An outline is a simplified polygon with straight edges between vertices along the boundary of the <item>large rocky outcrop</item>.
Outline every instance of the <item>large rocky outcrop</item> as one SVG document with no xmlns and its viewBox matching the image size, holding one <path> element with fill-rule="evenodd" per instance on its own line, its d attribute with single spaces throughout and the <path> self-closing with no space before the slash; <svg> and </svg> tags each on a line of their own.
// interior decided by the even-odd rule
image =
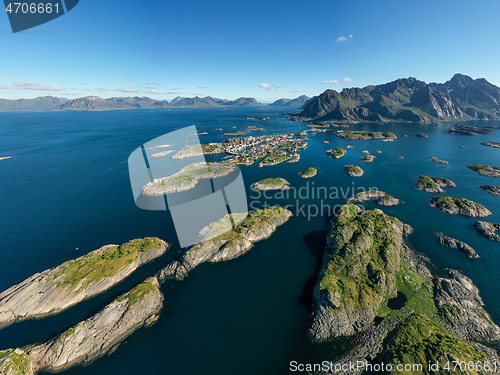
<svg viewBox="0 0 500 375">
<path fill-rule="evenodd" d="M 434 277 L 429 270 L 428 260 L 411 250 L 401 239 L 407 231 L 402 223 L 378 210 L 364 212 L 352 205 L 346 205 L 335 220 L 327 238 L 327 245 L 318 281 L 314 290 L 314 306 L 309 333 L 313 341 L 329 340 L 342 336 L 347 340 L 349 348 L 340 358 L 328 365 L 329 369 L 323 368 L 315 374 L 372 374 L 381 372 L 371 371 L 363 366 L 351 368 L 349 364 L 367 363 L 373 365 L 384 363 L 393 365 L 410 363 L 424 365 L 439 362 L 441 368 L 449 361 L 498 361 L 500 357 L 494 349 L 483 345 L 496 345 L 500 338 L 500 328 L 492 322 L 485 310 L 477 289 L 470 279 L 456 271 L 448 270 L 446 277 Z M 400 307 L 389 307 L 390 297 L 395 294 L 407 293 L 407 301 Z M 492 373 L 500 373 L 497 368 Z"/>
<path fill-rule="evenodd" d="M 496 232 L 496 231 L 500 231 L 500 223 L 495 223 L 480 221 L 476 221 L 474 225 L 477 231 L 487 238 L 492 240 L 499 241 L 500 241 L 500 237 Z"/>
<path fill-rule="evenodd" d="M 400 200 L 390 195 L 389 195 L 382 191 L 376 190 L 370 190 L 368 191 L 363 191 L 358 193 L 347 199 L 347 203 L 354 203 L 352 202 L 360 203 L 365 202 L 371 200 L 375 200 L 376 203 L 382 206 L 389 206 L 398 205 L 400 202 Z"/>
<path fill-rule="evenodd" d="M 500 167 L 490 166 L 478 164 L 475 164 L 471 165 L 467 165 L 467 167 L 478 173 L 480 175 L 490 177 L 500 177 Z"/>
<path fill-rule="evenodd" d="M 461 338 L 470 341 L 486 343 L 500 343 L 500 328 L 492 322 L 488 314 L 483 308 L 484 304 L 477 289 L 469 278 L 455 270 L 447 269 L 447 278 L 435 278 L 435 284 L 436 288 L 435 295 L 436 306 L 440 309 L 445 318 L 445 322 L 448 328 Z"/>
<path fill-rule="evenodd" d="M 444 192 L 443 187 L 456 187 L 456 184 L 452 181 L 446 178 L 441 177 L 419 176 L 416 186 L 417 190 L 422 190 L 427 192 L 440 193 Z"/>
<path fill-rule="evenodd" d="M 4 327 L 17 321 L 45 316 L 59 312 L 84 300 L 103 292 L 115 285 L 128 276 L 140 266 L 162 255 L 167 249 L 169 245 L 165 242 L 157 238 L 147 238 L 134 240 L 120 246 L 114 245 L 108 245 L 79 258 L 64 263 L 59 266 L 34 275 L 0 294 L 0 327 Z"/>
<path fill-rule="evenodd" d="M 86 365 L 113 350 L 127 337 L 142 326 L 148 326 L 156 322 L 163 305 L 163 296 L 158 288 L 159 284 L 156 278 L 150 278 L 118 298 L 92 317 L 72 327 L 60 335 L 43 344 L 20 349 L 9 349 L 0 352 L 0 375 L 32 375 L 41 370 L 54 372 L 64 370 L 77 364 Z"/>
<path fill-rule="evenodd" d="M 342 207 L 343 211 L 330 231 L 327 238 L 327 244 L 320 273 L 314 291 L 314 309 L 312 323 L 309 330 L 309 336 L 314 341 L 322 341 L 341 336 L 349 336 L 366 329 L 373 322 L 384 296 L 392 292 L 396 281 L 395 274 L 399 271 L 404 228 L 403 223 L 386 215 L 380 210 L 362 212 L 357 206 L 351 204 Z"/>
<path fill-rule="evenodd" d="M 363 88 L 345 88 L 340 93 L 334 90 L 327 90 L 317 97 L 313 98 L 304 108 L 298 118 L 305 119 L 333 120 L 341 122 L 376 121 L 381 122 L 398 120 L 399 121 L 426 122 L 438 120 L 469 119 L 494 119 L 500 117 L 500 88 L 488 82 L 484 79 L 474 79 L 457 73 L 451 80 L 443 84 L 432 83 L 428 84 L 412 77 L 374 86 L 370 85 Z"/>
<path fill-rule="evenodd" d="M 479 257 L 476 252 L 471 246 L 464 242 L 444 235 L 443 233 L 439 232 L 437 234 L 440 243 L 451 248 L 456 248 L 462 250 L 467 257 L 472 258 L 479 258 Z"/>
<path fill-rule="evenodd" d="M 160 196 L 168 194 L 186 191 L 194 188 L 200 179 L 212 179 L 225 176 L 232 172 L 237 168 L 233 165 L 228 163 L 214 163 L 198 162 L 184 167 L 177 172 L 169 176 L 155 179 L 144 186 L 141 190 L 141 194 L 145 196 Z"/>
<path fill-rule="evenodd" d="M 272 207 L 267 209 L 250 211 L 245 219 L 237 226 L 227 231 L 222 231 L 221 235 L 207 240 L 197 244 L 179 253 L 176 260 L 161 270 L 157 275 L 158 279 L 162 282 L 167 279 L 174 278 L 181 281 L 187 274 L 190 271 L 200 264 L 207 262 L 213 263 L 230 260 L 238 257 L 244 254 L 250 250 L 253 243 L 269 237 L 278 227 L 286 222 L 291 215 L 291 212 L 280 207 Z M 217 233 L 227 221 L 225 217 L 218 222 L 212 223 L 207 229 L 201 232 L 210 233 Z"/>
<path fill-rule="evenodd" d="M 443 197 L 435 197 L 431 199 L 431 206 L 436 206 L 444 212 L 450 214 L 460 214 L 465 216 L 474 217 L 483 217 L 488 216 L 492 214 L 489 210 L 482 205 L 464 198 L 454 198 L 447 196 Z"/>
</svg>

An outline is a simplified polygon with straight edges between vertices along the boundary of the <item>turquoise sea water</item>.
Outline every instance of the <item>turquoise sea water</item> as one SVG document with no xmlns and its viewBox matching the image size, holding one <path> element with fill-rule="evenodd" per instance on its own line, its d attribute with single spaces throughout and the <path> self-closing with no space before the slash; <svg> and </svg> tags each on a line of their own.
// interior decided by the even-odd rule
<svg viewBox="0 0 500 375">
<path fill-rule="evenodd" d="M 15 324 L 0 331 L 0 349 L 25 345 L 46 340 L 93 314 L 116 297 L 169 263 L 179 249 L 171 218 L 167 212 L 142 211 L 135 206 L 129 182 L 127 159 L 130 153 L 142 143 L 180 127 L 196 125 L 199 131 L 210 133 L 199 138 L 204 143 L 224 140 L 219 127 L 226 131 L 243 130 L 248 124 L 265 128 L 251 135 L 259 135 L 304 130 L 302 122 L 289 122 L 275 109 L 259 107 L 221 109 L 132 110 L 101 112 L 44 112 L 0 113 L 0 156 L 17 155 L 13 159 L 0 161 L 0 291 L 5 289 L 36 273 L 110 243 L 119 244 L 138 237 L 157 236 L 174 244 L 163 257 L 141 268 L 129 278 L 109 291 L 53 317 Z M 291 210 L 300 216 L 293 217 L 270 238 L 259 243 L 246 255 L 230 262 L 200 265 L 184 282 L 168 281 L 161 287 L 165 297 L 165 307 L 160 321 L 151 328 L 139 330 L 112 355 L 99 359 L 89 367 L 68 369 L 67 374 L 240 374 L 287 374 L 290 361 L 315 362 L 334 359 L 336 351 L 331 344 L 310 345 L 306 337 L 311 295 L 331 216 L 303 217 L 296 205 L 340 205 L 345 199 L 301 197 L 297 199 L 251 199 L 257 195 L 248 189 L 249 203 L 258 206 L 269 204 L 293 204 Z M 500 150 L 480 145 L 484 141 L 500 141 L 499 135 L 463 136 L 444 133 L 451 123 L 436 124 L 356 124 L 352 129 L 393 131 L 399 138 L 387 143 L 376 140 L 343 140 L 332 132 L 308 134 L 310 141 L 299 162 L 259 168 L 257 163 L 249 167 L 241 167 L 246 186 L 265 177 L 284 177 L 297 189 L 308 186 L 344 189 L 376 187 L 402 200 L 403 204 L 382 209 L 416 228 L 409 240 L 411 246 L 430 258 L 439 272 L 446 267 L 461 269 L 475 282 L 493 319 L 500 324 L 500 283 L 497 277 L 500 264 L 500 244 L 482 237 L 473 227 L 474 218 L 446 214 L 428 204 L 434 194 L 415 190 L 415 182 L 420 174 L 446 177 L 456 182 L 457 187 L 447 189 L 446 195 L 471 199 L 486 206 L 494 213 L 483 220 L 500 222 L 500 199 L 478 187 L 485 184 L 500 185 L 500 179 L 482 177 L 465 166 L 474 163 L 500 166 Z M 476 249 L 480 259 L 468 259 L 460 251 L 441 246 L 434 235 L 435 230 L 469 243 Z M 336 160 L 326 156 L 325 149 L 352 144 L 344 158 Z M 357 164 L 365 170 L 364 176 L 355 179 L 342 172 L 345 164 Z M 303 180 L 296 174 L 308 167 L 318 167 L 318 176 Z M 361 163 L 362 150 L 368 150 L 377 157 L 372 164 Z M 448 166 L 430 162 L 430 155 L 449 161 Z M 259 116 L 271 116 L 269 121 L 244 120 Z M 413 137 L 418 132 L 425 132 L 430 138 Z M 209 156 L 208 161 L 220 160 L 224 155 Z M 476 124 L 499 126 L 499 121 Z"/>
</svg>

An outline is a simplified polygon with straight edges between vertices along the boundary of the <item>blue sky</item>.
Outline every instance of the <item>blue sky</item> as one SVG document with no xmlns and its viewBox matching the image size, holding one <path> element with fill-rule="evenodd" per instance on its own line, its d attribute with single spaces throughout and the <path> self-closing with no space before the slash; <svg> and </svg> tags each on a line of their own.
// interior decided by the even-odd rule
<svg viewBox="0 0 500 375">
<path fill-rule="evenodd" d="M 444 0 L 422 1 L 292 1 L 180 1 L 80 0 L 79 4 L 69 13 L 51 22 L 28 31 L 12 34 L 6 13 L 0 13 L 0 98 L 31 98 L 44 95 L 51 95 L 72 98 L 90 95 L 105 97 L 137 95 L 169 100 L 177 96 L 209 96 L 232 99 L 243 96 L 269 101 L 284 97 L 292 98 L 302 94 L 314 96 L 329 88 L 340 90 L 345 87 L 360 87 L 412 76 L 427 82 L 444 82 L 458 72 L 500 84 L 500 29 L 498 22 L 500 3 L 495 0 L 470 3 Z"/>
</svg>

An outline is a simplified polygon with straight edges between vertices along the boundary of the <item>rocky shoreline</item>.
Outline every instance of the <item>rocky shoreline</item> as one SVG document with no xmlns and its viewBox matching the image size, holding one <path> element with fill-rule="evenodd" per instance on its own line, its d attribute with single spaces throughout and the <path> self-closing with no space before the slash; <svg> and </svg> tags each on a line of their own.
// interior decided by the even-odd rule
<svg viewBox="0 0 500 375">
<path fill-rule="evenodd" d="M 114 245 L 108 245 L 83 256 L 37 274 L 10 288 L 0 294 L 0 327 L 5 327 L 17 321 L 48 316 L 59 312 L 107 290 L 124 279 L 142 265 L 164 254 L 170 245 L 157 238 L 146 238 L 134 240 L 120 246 Z"/>
</svg>

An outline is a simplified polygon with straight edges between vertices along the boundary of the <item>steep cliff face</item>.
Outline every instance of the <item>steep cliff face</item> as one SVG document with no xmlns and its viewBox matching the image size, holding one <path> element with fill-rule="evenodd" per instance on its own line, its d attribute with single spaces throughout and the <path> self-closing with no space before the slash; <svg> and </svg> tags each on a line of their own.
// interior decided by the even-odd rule
<svg viewBox="0 0 500 375">
<path fill-rule="evenodd" d="M 140 266 L 162 255 L 167 249 L 169 245 L 158 238 L 146 238 L 134 240 L 120 246 L 112 245 L 105 246 L 86 255 L 35 275 L 12 287 L 0 294 L 0 327 L 4 327 L 16 321 L 44 316 L 56 313 L 104 291 L 115 285 L 129 275 Z"/>
<path fill-rule="evenodd" d="M 398 80 L 377 86 L 367 86 L 363 88 L 347 88 L 339 92 L 332 90 L 327 90 L 323 93 L 309 102 L 298 116 L 309 119 L 332 120 L 347 122 L 366 121 L 382 121 L 394 120 L 418 122 L 427 122 L 435 120 L 468 119 L 495 119 L 500 118 L 500 88 L 491 84 L 484 79 L 473 79 L 465 75 L 457 74 L 449 81 L 442 84 L 433 83 L 427 84 L 412 77 Z"/>
</svg>

